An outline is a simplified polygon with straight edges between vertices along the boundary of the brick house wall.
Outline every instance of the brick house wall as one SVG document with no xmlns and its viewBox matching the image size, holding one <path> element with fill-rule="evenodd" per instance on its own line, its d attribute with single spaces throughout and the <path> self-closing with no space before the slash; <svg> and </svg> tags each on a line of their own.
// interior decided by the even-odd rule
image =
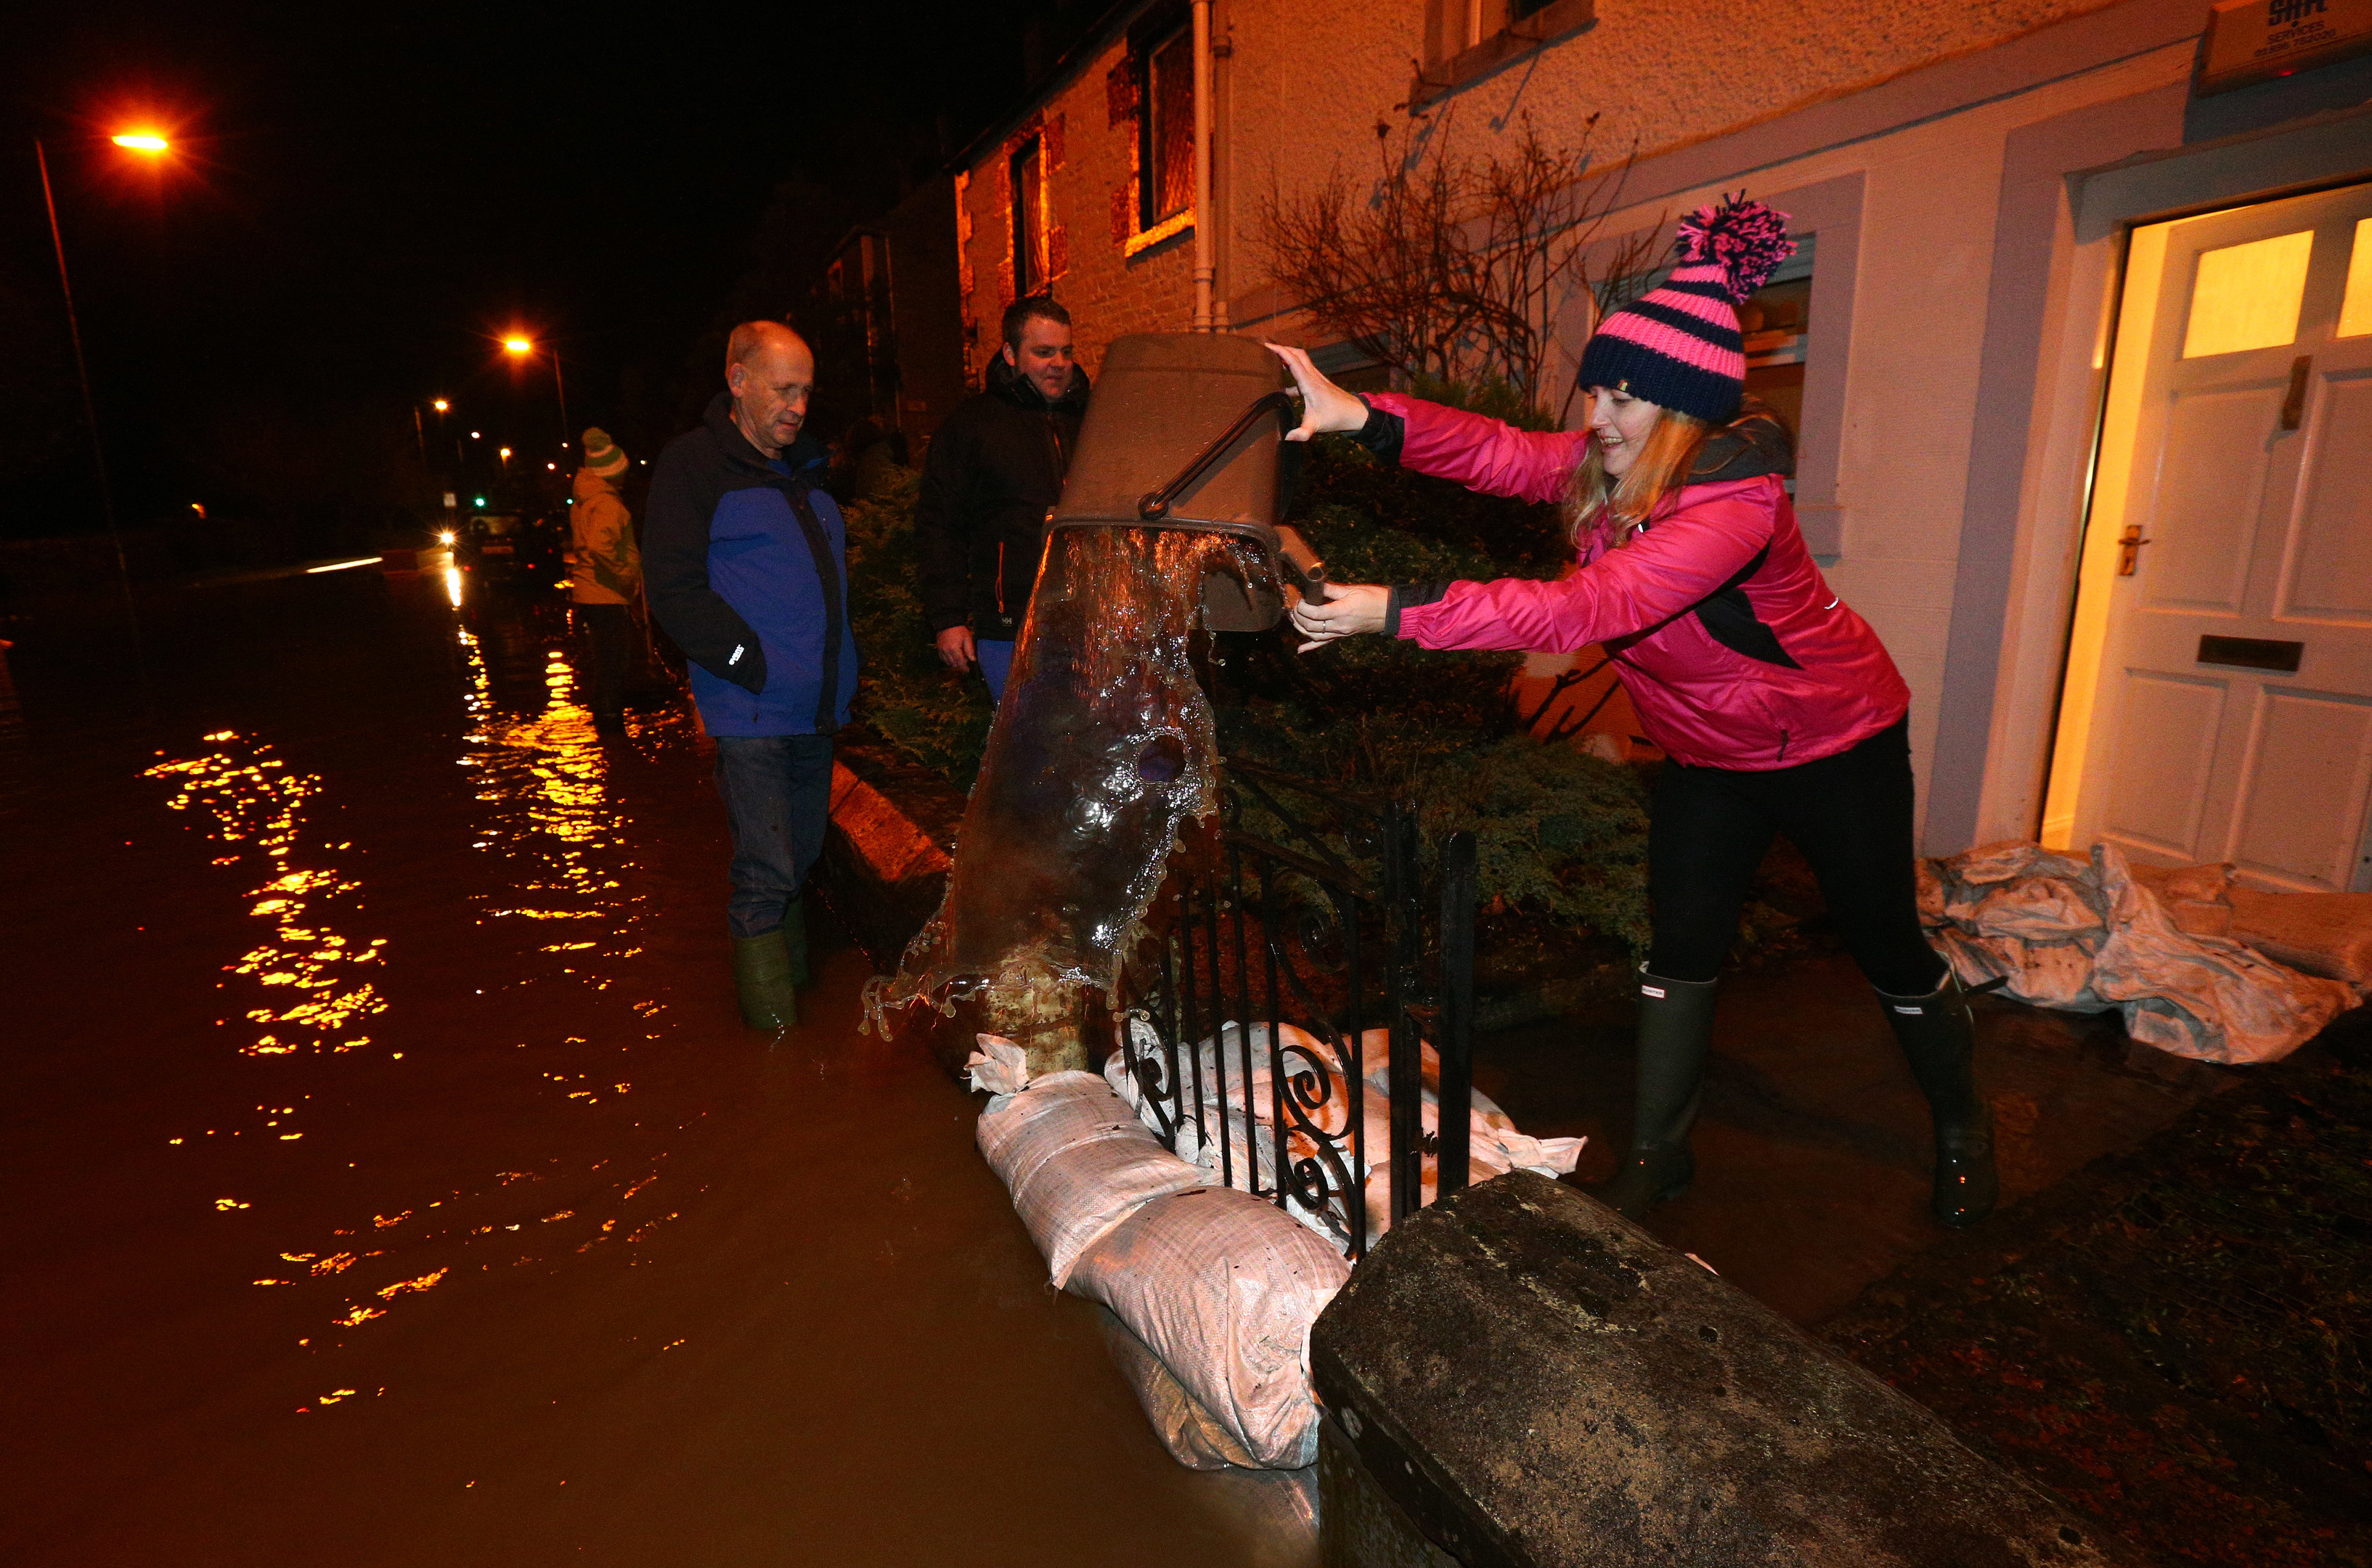
<svg viewBox="0 0 2372 1568">
<path fill-rule="evenodd" d="M 1113 89 L 1127 75 L 1129 42 L 1122 36 L 1088 57 L 1044 100 L 994 140 L 982 145 L 957 177 L 958 225 L 967 372 L 976 386 L 998 347 L 1001 314 L 1016 296 L 1012 159 L 1034 137 L 1041 142 L 1045 185 L 1049 290 L 1073 315 L 1081 363 L 1092 378 L 1110 341 L 1132 332 L 1187 330 L 1192 308 L 1192 231 L 1191 223 L 1148 245 L 1135 245 L 1137 135 L 1134 103 Z"/>
</svg>

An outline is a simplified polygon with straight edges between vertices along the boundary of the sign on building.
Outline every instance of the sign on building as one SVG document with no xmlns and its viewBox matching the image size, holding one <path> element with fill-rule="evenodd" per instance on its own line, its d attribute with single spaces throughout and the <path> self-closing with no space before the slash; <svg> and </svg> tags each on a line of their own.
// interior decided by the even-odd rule
<svg viewBox="0 0 2372 1568">
<path fill-rule="evenodd" d="M 2212 8 L 2199 62 L 2195 96 L 2204 97 L 2307 70 L 2372 51 L 2372 0 L 2220 0 Z"/>
</svg>

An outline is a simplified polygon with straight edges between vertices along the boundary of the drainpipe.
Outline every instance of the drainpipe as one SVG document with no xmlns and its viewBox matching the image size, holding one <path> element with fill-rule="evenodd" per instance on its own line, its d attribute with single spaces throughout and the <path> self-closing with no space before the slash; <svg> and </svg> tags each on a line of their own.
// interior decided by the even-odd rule
<svg viewBox="0 0 2372 1568">
<path fill-rule="evenodd" d="M 1194 202 L 1193 331 L 1213 331 L 1213 296 L 1215 272 L 1212 204 L 1212 99 L 1214 73 L 1211 48 L 1211 0 L 1192 0 L 1193 54 L 1194 146 L 1193 159 Z"/>
</svg>

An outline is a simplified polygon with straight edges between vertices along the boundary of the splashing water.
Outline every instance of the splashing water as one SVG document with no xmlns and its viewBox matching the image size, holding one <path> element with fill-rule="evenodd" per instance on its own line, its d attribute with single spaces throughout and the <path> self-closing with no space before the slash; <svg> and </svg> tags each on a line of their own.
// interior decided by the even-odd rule
<svg viewBox="0 0 2372 1568">
<path fill-rule="evenodd" d="M 1215 812 L 1214 716 L 1188 660 L 1205 575 L 1246 576 L 1248 568 L 1230 538 L 1208 533 L 1098 528 L 1055 533 L 961 830 L 954 869 L 941 908 L 909 946 L 897 975 L 868 989 L 868 1023 L 886 1036 L 888 1014 L 919 1002 L 951 1015 L 958 1001 L 978 998 L 992 1017 L 1053 1018 L 1084 989 L 1113 994 L 1181 829 Z"/>
</svg>

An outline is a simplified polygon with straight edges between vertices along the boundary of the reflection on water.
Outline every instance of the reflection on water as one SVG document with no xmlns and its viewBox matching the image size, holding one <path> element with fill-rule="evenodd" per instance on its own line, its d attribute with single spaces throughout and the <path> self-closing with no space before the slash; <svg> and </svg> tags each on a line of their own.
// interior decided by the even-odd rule
<svg viewBox="0 0 2372 1568">
<path fill-rule="evenodd" d="M 628 821 L 606 790 L 610 762 L 587 708 L 576 700 L 576 675 L 558 646 L 545 650 L 541 673 L 542 703 L 519 713 L 496 701 L 486 649 L 478 634 L 460 625 L 455 632 L 466 659 L 465 707 L 471 720 L 459 765 L 473 770 L 475 797 L 483 807 L 473 824 L 472 849 L 503 856 L 511 871 L 503 893 L 484 900 L 489 918 L 587 922 L 587 938 L 547 946 L 544 951 L 578 951 L 615 958 L 637 951 L 629 935 L 642 895 L 628 885 L 636 863 L 626 852 Z"/>
<path fill-rule="evenodd" d="M 323 787 L 319 775 L 294 772 L 263 743 L 227 729 L 203 738 L 217 749 L 148 768 L 143 776 L 171 781 L 179 790 L 166 804 L 174 811 L 200 810 L 214 819 L 209 834 L 232 850 L 214 861 L 218 866 L 258 856 L 267 878 L 249 892 L 250 916 L 269 923 L 273 936 L 224 968 L 261 989 L 260 1005 L 244 1012 L 255 1033 L 239 1049 L 252 1056 L 360 1049 L 370 1040 L 354 1028 L 361 1018 L 385 1012 L 387 1005 L 371 981 L 354 972 L 353 966 L 379 963 L 388 939 L 353 937 L 340 933 L 328 914 L 307 912 L 355 892 L 361 886 L 327 864 L 304 864 L 352 844 L 320 842 L 312 854 L 299 857 L 306 801 Z"/>
<path fill-rule="evenodd" d="M 637 887 L 634 824 L 615 795 L 611 771 L 642 746 L 686 743 L 690 728 L 676 712 L 637 717 L 638 742 L 604 745 L 562 645 L 529 615 L 469 613 L 447 622 L 459 651 L 463 836 L 436 863 L 401 865 L 390 874 L 454 887 L 458 905 L 483 927 L 515 920 L 560 923 L 519 928 L 520 943 L 456 941 L 450 929 L 404 933 L 404 948 L 441 973 L 410 975 L 517 997 L 467 1032 L 431 1036 L 441 1058 L 496 1046 L 519 1051 L 515 1083 L 546 1103 L 610 1117 L 608 1107 L 638 1105 L 624 1052 L 655 1038 L 658 997 L 623 995 L 648 894 Z M 348 1079 L 336 1055 L 372 1044 L 361 1022 L 386 1013 L 386 939 L 355 931 L 362 883 L 317 825 L 324 795 L 335 792 L 368 810 L 374 786 L 296 770 L 253 733 L 224 728 L 183 757 L 160 757 L 144 774 L 173 787 L 166 804 L 220 843 L 215 865 L 253 866 L 243 903 L 271 935 L 223 968 L 222 988 L 251 1005 L 221 1019 L 243 1053 L 310 1074 L 218 1126 L 192 1126 L 170 1144 L 238 1149 L 288 1145 L 347 1164 L 349 1150 L 296 1125 L 298 1110 L 352 1104 L 376 1078 Z M 651 1189 L 668 1160 L 658 1140 L 625 1109 L 622 1120 L 587 1121 L 592 1143 L 523 1131 L 488 1165 L 453 1170 L 339 1226 L 273 1237 L 247 1278 L 258 1288 L 320 1295 L 320 1316 L 301 1343 L 324 1353 L 410 1300 L 467 1277 L 558 1261 L 613 1241 L 634 1245 L 677 1215 Z M 213 1202 L 217 1214 L 270 1216 L 291 1168 L 256 1164 L 230 1171 Z M 381 1036 L 388 1062 L 415 1054 L 424 1040 Z M 308 1411 L 354 1397 L 340 1388 L 313 1400 Z M 575 993 L 526 995 L 556 981 Z M 351 1365 L 340 1381 L 366 1386 Z"/>
</svg>

